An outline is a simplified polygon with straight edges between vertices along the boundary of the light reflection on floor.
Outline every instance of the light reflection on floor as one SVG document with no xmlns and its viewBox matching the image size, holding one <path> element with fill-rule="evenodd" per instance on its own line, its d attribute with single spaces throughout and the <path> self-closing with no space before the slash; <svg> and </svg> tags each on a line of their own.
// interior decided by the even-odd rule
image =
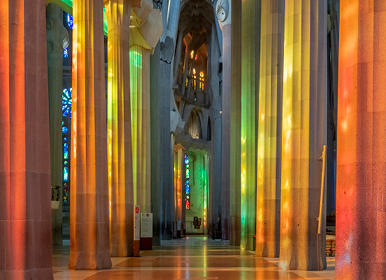
<svg viewBox="0 0 386 280">
<path fill-rule="evenodd" d="M 334 279 L 334 258 L 328 258 L 328 267 L 327 271 L 317 272 L 283 271 L 277 268 L 278 259 L 266 259 L 254 257 L 253 252 L 242 251 L 237 247 L 231 246 L 225 241 L 215 241 L 202 237 L 190 237 L 186 239 L 182 239 L 163 242 L 162 246 L 154 247 L 152 251 L 141 251 L 141 258 L 112 258 L 113 266 L 111 270 L 95 271 L 77 271 L 68 269 L 69 249 L 68 242 L 62 247 L 53 248 L 53 255 L 54 280 L 70 279 L 79 280 L 103 280 L 138 279 L 170 280 L 191 279 L 195 280 L 236 279 L 246 280 L 251 279 L 267 280 L 282 279 L 308 279 L 329 280 Z"/>
</svg>

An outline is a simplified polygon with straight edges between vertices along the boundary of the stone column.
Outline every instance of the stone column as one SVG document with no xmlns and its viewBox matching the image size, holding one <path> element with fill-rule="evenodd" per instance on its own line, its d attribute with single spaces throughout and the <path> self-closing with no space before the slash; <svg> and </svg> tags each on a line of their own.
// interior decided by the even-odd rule
<svg viewBox="0 0 386 280">
<path fill-rule="evenodd" d="M 232 28 L 231 35 L 233 41 L 231 51 L 231 80 L 231 103 L 230 108 L 231 112 L 230 129 L 230 206 L 230 245 L 240 246 L 241 236 L 241 30 L 241 0 L 232 0 L 231 6 L 232 12 Z"/>
<path fill-rule="evenodd" d="M 159 141 L 161 133 L 159 124 L 160 122 L 159 116 L 160 112 L 160 90 L 159 86 L 160 66 L 160 44 L 158 44 L 153 54 L 150 58 L 150 96 L 151 140 L 151 210 L 153 214 L 153 245 L 159 246 L 161 244 L 162 220 L 162 189 L 160 188 L 161 168 L 160 141 Z"/>
<path fill-rule="evenodd" d="M 255 201 L 256 197 L 256 172 L 257 150 L 257 128 L 259 85 L 259 61 L 260 39 L 260 12 L 261 0 L 247 0 L 242 2 L 242 34 L 241 77 L 242 81 L 241 88 L 241 245 L 241 249 L 249 250 L 253 250 L 253 238 L 256 228 L 256 221 L 255 217 L 256 211 Z"/>
<path fill-rule="evenodd" d="M 103 0 L 74 0 L 73 5 L 74 24 L 73 35 L 73 71 L 72 76 L 73 94 L 72 137 L 71 166 L 71 189 L 70 230 L 71 238 L 69 268 L 78 269 L 102 269 L 111 267 L 109 237 L 109 199 L 107 153 L 106 107 L 105 98 L 104 49 L 103 18 Z"/>
<path fill-rule="evenodd" d="M 385 202 L 386 186 L 386 175 L 385 171 L 386 163 L 386 133 L 385 129 L 386 121 L 385 82 L 386 50 L 385 39 L 386 9 L 385 2 L 380 0 L 362 1 L 357 0 L 351 1 L 343 0 L 341 4 L 339 69 L 338 104 L 337 183 L 337 204 L 336 267 L 335 279 L 386 279 L 386 212 Z"/>
<path fill-rule="evenodd" d="M 130 80 L 126 77 L 130 77 L 130 50 L 129 35 L 131 8 L 132 5 L 131 0 L 110 0 L 105 5 L 108 24 L 108 95 L 107 104 L 108 152 L 108 178 L 110 209 L 110 252 L 111 256 L 127 257 L 133 255 L 133 235 L 134 231 L 133 226 L 133 180 L 131 150 L 131 125 L 130 106 L 131 102 L 130 97 Z"/>
<path fill-rule="evenodd" d="M 285 34 L 283 86 L 282 153 L 281 212 L 280 255 L 279 266 L 284 269 L 301 270 L 320 270 L 326 267 L 325 240 L 325 212 L 322 216 L 321 234 L 318 234 L 318 221 L 320 201 L 322 162 L 317 160 L 321 157 L 327 138 L 326 112 L 327 84 L 327 0 L 311 1 L 306 0 L 294 1 L 285 1 Z"/>
<path fill-rule="evenodd" d="M 218 44 L 216 27 L 213 23 L 210 42 L 210 62 L 211 66 L 210 69 L 211 73 L 210 78 L 210 84 L 213 95 L 213 100 L 210 114 L 211 114 L 212 133 L 211 148 L 211 167 L 212 175 L 211 173 L 210 192 L 211 192 L 209 205 L 212 211 L 211 210 L 212 217 L 208 219 L 213 223 L 209 225 L 209 229 L 213 234 L 214 230 L 214 225 L 221 216 L 222 210 L 221 201 L 222 197 L 221 192 L 222 151 L 221 145 L 222 143 L 221 137 L 222 135 L 221 131 L 222 127 L 222 117 L 221 112 L 222 104 L 220 92 L 220 82 L 218 70 L 219 68 L 220 50 L 221 46 Z"/>
<path fill-rule="evenodd" d="M 53 245 L 59 245 L 63 244 L 62 235 L 62 227 L 63 181 L 63 164 L 62 123 L 63 113 L 61 109 L 62 104 L 63 82 L 63 50 L 69 46 L 69 38 L 68 33 L 63 24 L 63 12 L 61 8 L 54 4 L 47 5 L 47 39 L 48 53 L 47 57 L 48 67 L 48 82 L 50 122 L 50 151 L 51 173 L 51 187 L 59 187 L 59 206 L 57 210 L 52 211 L 52 229 Z"/>
<path fill-rule="evenodd" d="M 176 33 L 177 33 L 179 17 L 180 13 L 174 11 L 179 10 L 180 0 L 170 0 L 170 11 L 167 20 L 163 16 L 164 24 L 163 34 L 160 41 L 160 60 L 158 80 L 159 93 L 160 93 L 158 105 L 159 114 L 158 118 L 159 132 L 159 151 L 160 155 L 159 160 L 160 176 L 158 186 L 162 191 L 161 197 L 157 198 L 161 200 L 161 219 L 162 239 L 170 239 L 172 228 L 171 228 L 174 217 L 173 194 L 173 154 L 172 149 L 170 117 L 172 98 L 174 94 L 172 90 L 173 58 L 175 47 Z M 164 3 L 163 7 L 163 11 L 167 10 Z M 167 12 L 162 14 L 167 15 Z"/>
<path fill-rule="evenodd" d="M 131 82 L 131 110 L 132 122 L 131 127 L 132 131 L 133 151 L 133 166 L 134 198 L 134 203 L 141 206 L 141 212 L 151 212 L 150 173 L 150 114 L 150 51 L 138 45 L 135 45 L 130 48 L 130 55 L 131 61 L 130 66 L 131 74 L 130 78 Z"/>
<path fill-rule="evenodd" d="M 260 75 L 258 134 L 257 190 L 256 207 L 256 246 L 255 255 L 261 257 L 278 257 L 280 249 L 280 201 L 281 185 L 280 176 L 281 172 L 282 116 L 283 75 L 284 29 L 284 0 L 263 0 L 261 8 L 261 32 Z"/>
<path fill-rule="evenodd" d="M 50 199 L 51 195 L 50 160 L 49 107 L 48 93 L 46 33 L 46 11 L 45 2 L 41 0 L 16 0 L 12 1 L 1 1 L 0 8 L 0 126 L 0 196 L 2 200 L 0 204 L 0 279 L 53 279 L 52 269 L 51 208 Z"/>
<path fill-rule="evenodd" d="M 232 55 L 231 51 L 232 47 L 232 38 L 231 33 L 232 29 L 231 20 L 231 0 L 223 0 L 217 2 L 216 11 L 217 16 L 222 32 L 222 52 L 223 72 L 222 95 L 222 175 L 222 195 L 221 199 L 222 205 L 222 219 L 221 223 L 222 229 L 222 240 L 229 240 L 230 220 L 229 222 L 230 216 L 230 137 L 231 93 L 231 73 L 232 67 L 231 63 Z"/>
<path fill-rule="evenodd" d="M 140 205 L 142 213 L 151 212 L 151 157 L 151 132 L 150 121 L 151 115 L 150 104 L 151 100 L 150 93 L 150 73 L 150 53 L 155 48 L 163 29 L 160 26 L 162 22 L 162 16 L 158 10 L 153 10 L 153 2 L 149 0 L 141 2 L 141 7 L 134 7 L 131 15 L 130 38 L 130 63 L 131 113 L 132 121 L 131 125 L 132 137 L 132 151 L 134 194 L 134 203 Z M 158 213 L 157 210 L 154 214 Z"/>
</svg>

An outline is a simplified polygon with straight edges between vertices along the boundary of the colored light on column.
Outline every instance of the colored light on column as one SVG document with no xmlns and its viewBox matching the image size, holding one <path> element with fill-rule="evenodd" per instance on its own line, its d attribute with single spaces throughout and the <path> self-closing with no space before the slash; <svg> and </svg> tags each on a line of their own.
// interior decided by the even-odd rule
<svg viewBox="0 0 386 280">
<path fill-rule="evenodd" d="M 186 193 L 186 198 L 185 196 L 186 204 L 186 209 L 190 209 L 190 180 L 189 182 L 190 177 L 189 170 L 190 170 L 189 163 L 189 159 L 188 155 L 185 154 L 184 162 L 185 164 L 186 175 L 186 179 L 187 179 L 185 183 Z"/>
</svg>

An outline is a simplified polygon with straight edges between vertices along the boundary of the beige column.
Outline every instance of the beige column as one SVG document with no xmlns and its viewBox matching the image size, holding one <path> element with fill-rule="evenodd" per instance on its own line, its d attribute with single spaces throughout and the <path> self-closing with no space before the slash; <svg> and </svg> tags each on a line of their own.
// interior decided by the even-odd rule
<svg viewBox="0 0 386 280">
<path fill-rule="evenodd" d="M 141 212 L 146 213 L 151 212 L 151 162 L 150 147 L 151 143 L 150 134 L 150 56 L 152 49 L 154 49 L 162 33 L 162 18 L 159 10 L 153 10 L 153 2 L 150 0 L 146 0 L 141 2 L 141 7 L 134 7 L 131 16 L 130 39 L 130 93 L 132 145 L 133 182 L 134 194 L 134 203 L 141 206 Z"/>
<path fill-rule="evenodd" d="M 386 279 L 386 207 L 385 203 L 386 189 L 386 103 L 385 86 L 386 48 L 386 5 L 385 1 L 379 0 L 360 1 L 356 0 L 341 0 L 339 72 L 337 159 L 337 185 L 336 264 L 335 279 L 366 279 L 371 280 Z"/>
<path fill-rule="evenodd" d="M 151 212 L 151 202 L 150 181 L 151 177 L 150 154 L 150 51 L 138 45 L 135 45 L 130 48 L 130 56 L 131 60 L 130 64 L 131 76 L 131 109 L 132 125 L 131 123 L 133 149 L 132 151 L 133 167 L 134 203 L 141 206 L 141 212 L 146 213 Z"/>
<path fill-rule="evenodd" d="M 46 9 L 44 0 L 15 0 L 0 2 L 0 135 L 0 279 L 53 279 L 52 268 L 51 212 L 50 199 L 51 195 L 50 160 L 49 113 L 47 65 L 46 30 Z"/>
<path fill-rule="evenodd" d="M 256 221 L 256 246 L 255 255 L 262 257 L 278 257 L 280 249 L 280 203 L 281 183 L 280 179 L 281 169 L 281 147 L 282 141 L 281 137 L 283 81 L 284 24 L 284 0 L 263 0 L 261 8 L 261 32 L 260 77 L 259 111 L 258 122 L 258 151 L 257 174 Z"/>
<path fill-rule="evenodd" d="M 326 105 L 327 87 L 327 0 L 310 1 L 306 0 L 291 0 L 285 2 L 285 20 L 283 90 L 282 148 L 281 206 L 281 218 L 280 253 L 279 266 L 284 269 L 303 270 L 321 270 L 326 267 L 325 240 L 325 214 L 323 210 L 321 231 L 318 235 L 318 222 L 321 191 L 322 167 L 322 161 L 317 160 L 322 156 L 323 148 L 327 140 L 327 109 Z"/>
<path fill-rule="evenodd" d="M 129 35 L 132 0 L 110 0 L 105 5 L 106 12 L 108 23 L 108 88 L 107 109 L 108 113 L 107 118 L 108 140 L 108 180 L 110 207 L 110 250 L 111 256 L 127 257 L 133 255 L 133 236 L 134 232 L 133 223 L 134 211 L 132 163 L 131 154 L 131 144 L 130 85 L 130 53 Z"/>
<path fill-rule="evenodd" d="M 109 239 L 109 198 L 107 173 L 107 142 L 106 119 L 104 55 L 103 12 L 103 0 L 74 0 L 73 5 L 74 24 L 73 37 L 73 70 L 72 74 L 73 98 L 71 166 L 71 185 L 70 234 L 71 238 L 69 268 L 80 269 L 102 269 L 111 267 Z"/>
</svg>

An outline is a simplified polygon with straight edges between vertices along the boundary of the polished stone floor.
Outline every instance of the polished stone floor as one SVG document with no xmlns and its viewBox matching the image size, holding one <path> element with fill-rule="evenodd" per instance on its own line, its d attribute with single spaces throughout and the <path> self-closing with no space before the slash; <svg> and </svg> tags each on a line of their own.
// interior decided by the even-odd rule
<svg viewBox="0 0 386 280">
<path fill-rule="evenodd" d="M 160 247 L 154 247 L 152 251 L 142 251 L 140 258 L 112 258 L 113 266 L 111 270 L 91 271 L 81 271 L 69 270 L 67 266 L 69 257 L 69 246 L 67 241 L 64 246 L 54 248 L 53 253 L 54 280 L 70 279 L 77 280 L 109 280 L 132 279 L 137 280 L 141 279 L 168 280 L 192 279 L 196 280 L 235 279 L 257 279 L 265 280 L 284 279 L 288 280 L 303 279 L 334 280 L 334 258 L 328 258 L 328 269 L 320 272 L 283 271 L 277 267 L 277 259 L 254 258 L 253 252 L 241 251 L 238 247 L 230 246 L 228 242 L 216 241 L 196 236 L 178 240 L 164 241 Z"/>
</svg>

